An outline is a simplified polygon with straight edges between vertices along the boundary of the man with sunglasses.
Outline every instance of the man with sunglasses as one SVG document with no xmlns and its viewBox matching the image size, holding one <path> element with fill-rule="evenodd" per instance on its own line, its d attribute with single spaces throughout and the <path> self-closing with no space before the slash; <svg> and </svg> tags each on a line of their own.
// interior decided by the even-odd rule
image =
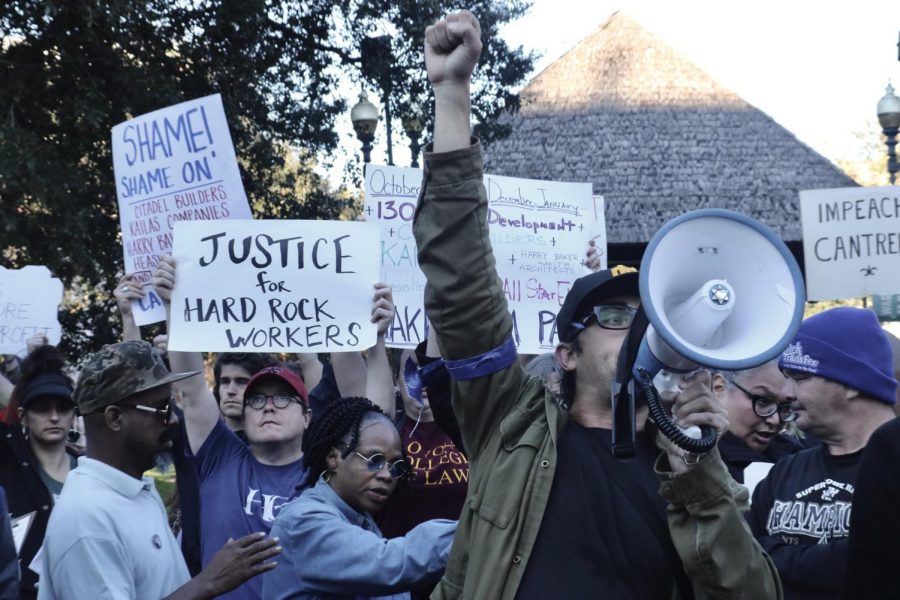
<svg viewBox="0 0 900 600">
<path fill-rule="evenodd" d="M 627 336 L 639 302 L 637 273 L 614 268 L 575 279 L 575 274 L 559 276 L 571 286 L 556 320 L 556 357 L 564 372 L 561 392 L 571 409 L 562 411 L 541 380 L 527 376 L 517 361 L 510 314 L 496 270 L 487 224 L 487 202 L 480 145 L 470 137 L 470 79 L 481 50 L 480 27 L 473 14 L 462 10 L 426 29 L 425 62 L 435 97 L 434 142 L 425 155 L 426 168 L 414 225 L 420 267 L 426 275 L 425 306 L 451 377 L 454 408 L 470 463 L 468 494 L 445 573 L 433 599 L 625 598 L 669 600 L 691 598 L 779 598 L 777 574 L 749 532 L 738 508 L 737 488 L 714 449 L 703 457 L 687 456 L 671 446 L 661 454 L 647 425 L 647 407 L 638 403 L 636 457 L 630 462 L 618 461 L 611 454 L 611 389 L 620 348 Z M 680 425 L 708 425 L 724 432 L 728 418 L 710 389 L 710 376 L 706 372 L 691 380 L 674 403 L 673 413 Z"/>
<path fill-rule="evenodd" d="M 717 373 L 713 379 L 713 390 L 723 403 L 729 418 L 729 430 L 721 436 L 718 447 L 723 460 L 736 481 L 744 483 L 744 470 L 753 463 L 774 463 L 784 457 L 798 452 L 803 446 L 797 438 L 783 433 L 788 424 L 795 419 L 790 402 L 781 394 L 786 377 L 779 371 L 777 359 L 758 367 L 742 371 Z"/>
<path fill-rule="evenodd" d="M 892 419 L 898 383 L 893 376 L 893 357 L 890 344 L 872 311 L 842 306 L 807 318 L 779 360 L 779 365 L 786 377 L 781 394 L 792 406 L 798 428 L 822 441 L 820 446 L 803 450 L 778 462 L 755 490 L 749 520 L 753 532 L 774 560 L 784 585 L 786 598 L 827 600 L 839 598 L 847 571 L 847 550 L 857 473 L 870 437 L 879 427 Z"/>
<path fill-rule="evenodd" d="M 143 476 L 159 455 L 170 451 L 178 420 L 172 413 L 174 383 L 196 373 L 170 373 L 157 352 L 145 341 L 129 341 L 105 347 L 85 361 L 74 395 L 88 434 L 87 456 L 79 459 L 78 467 L 70 473 L 49 522 L 41 556 L 38 599 L 89 598 L 213 598 L 276 566 L 266 561 L 280 552 L 275 542 L 256 534 L 228 542 L 210 561 L 205 570 L 191 579 L 178 545 L 168 525 L 166 511 L 151 477 Z"/>
</svg>

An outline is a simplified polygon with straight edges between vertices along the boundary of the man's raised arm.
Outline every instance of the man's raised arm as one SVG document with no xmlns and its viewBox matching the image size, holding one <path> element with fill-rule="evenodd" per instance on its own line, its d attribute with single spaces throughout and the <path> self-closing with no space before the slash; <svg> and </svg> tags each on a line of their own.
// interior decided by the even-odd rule
<svg viewBox="0 0 900 600">
<path fill-rule="evenodd" d="M 199 374 L 181 381 L 176 384 L 182 394 L 185 425 L 191 450 L 194 454 L 198 452 L 218 421 L 219 411 L 216 400 L 206 382 L 204 374 L 205 370 L 202 354 L 198 352 L 176 352 L 169 350 L 168 356 L 172 372 L 200 371 Z M 171 310 L 171 296 L 176 280 L 174 259 L 170 256 L 161 256 L 152 280 L 157 293 L 166 305 L 168 315 Z"/>
<path fill-rule="evenodd" d="M 497 423 L 516 399 L 522 378 L 511 336 L 512 323 L 495 265 L 487 229 L 487 198 L 483 182 L 483 163 L 480 146 L 472 141 L 469 128 L 470 106 L 470 78 L 481 51 L 480 28 L 474 16 L 467 11 L 449 15 L 425 31 L 425 56 L 428 75 L 435 92 L 435 126 L 433 146 L 425 151 L 426 170 L 414 224 L 419 263 L 428 280 L 425 291 L 425 306 L 430 321 L 435 330 L 447 368 L 454 380 L 453 401 L 466 449 L 472 459 L 497 430 Z"/>
</svg>

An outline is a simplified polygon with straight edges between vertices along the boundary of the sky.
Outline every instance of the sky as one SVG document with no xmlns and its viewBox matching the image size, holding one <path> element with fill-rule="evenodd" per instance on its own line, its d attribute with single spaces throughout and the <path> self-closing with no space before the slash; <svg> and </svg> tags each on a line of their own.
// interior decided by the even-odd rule
<svg viewBox="0 0 900 600">
<path fill-rule="evenodd" d="M 900 89 L 900 64 L 897 45 L 900 31 L 900 1 L 874 0 L 828 2 L 801 0 L 757 0 L 750 2 L 699 0 L 535 0 L 529 14 L 505 27 L 502 34 L 509 44 L 542 53 L 534 72 L 535 76 L 598 27 L 616 10 L 626 13 L 721 83 L 786 127 L 801 140 L 830 159 L 853 158 L 862 146 L 855 134 L 876 122 L 876 106 L 890 78 Z M 409 152 L 402 132 L 395 132 L 394 151 L 396 164 L 408 164 Z M 383 151 L 376 149 L 372 162 L 384 162 Z M 350 132 L 344 137 L 357 153 L 356 141 Z M 383 124 L 378 131 L 383 146 Z"/>
</svg>

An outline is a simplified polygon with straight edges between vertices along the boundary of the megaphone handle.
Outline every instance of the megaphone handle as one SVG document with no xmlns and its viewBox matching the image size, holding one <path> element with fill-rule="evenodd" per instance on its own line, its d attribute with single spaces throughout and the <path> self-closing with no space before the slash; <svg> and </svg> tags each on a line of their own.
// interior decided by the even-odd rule
<svg viewBox="0 0 900 600">
<path fill-rule="evenodd" d="M 706 425 L 700 427 L 702 436 L 698 439 L 691 438 L 679 429 L 665 411 L 656 389 L 653 385 L 648 374 L 641 374 L 645 376 L 636 378 L 636 383 L 640 386 L 646 401 L 651 417 L 661 432 L 670 440 L 685 451 L 700 454 L 710 451 L 717 443 L 717 433 L 713 427 Z"/>
</svg>

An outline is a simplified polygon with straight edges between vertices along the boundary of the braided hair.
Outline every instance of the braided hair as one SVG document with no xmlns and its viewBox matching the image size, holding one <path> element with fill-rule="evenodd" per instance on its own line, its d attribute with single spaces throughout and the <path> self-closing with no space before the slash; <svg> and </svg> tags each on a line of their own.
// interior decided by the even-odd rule
<svg viewBox="0 0 900 600">
<path fill-rule="evenodd" d="M 378 415 L 390 423 L 389 419 L 380 408 L 364 397 L 344 397 L 327 404 L 321 414 L 316 416 L 303 436 L 302 445 L 306 464 L 309 469 L 304 486 L 314 486 L 320 474 L 327 470 L 326 458 L 331 449 L 339 445 L 343 447 L 341 457 L 346 458 L 357 446 L 361 424 L 370 418 Z"/>
</svg>

